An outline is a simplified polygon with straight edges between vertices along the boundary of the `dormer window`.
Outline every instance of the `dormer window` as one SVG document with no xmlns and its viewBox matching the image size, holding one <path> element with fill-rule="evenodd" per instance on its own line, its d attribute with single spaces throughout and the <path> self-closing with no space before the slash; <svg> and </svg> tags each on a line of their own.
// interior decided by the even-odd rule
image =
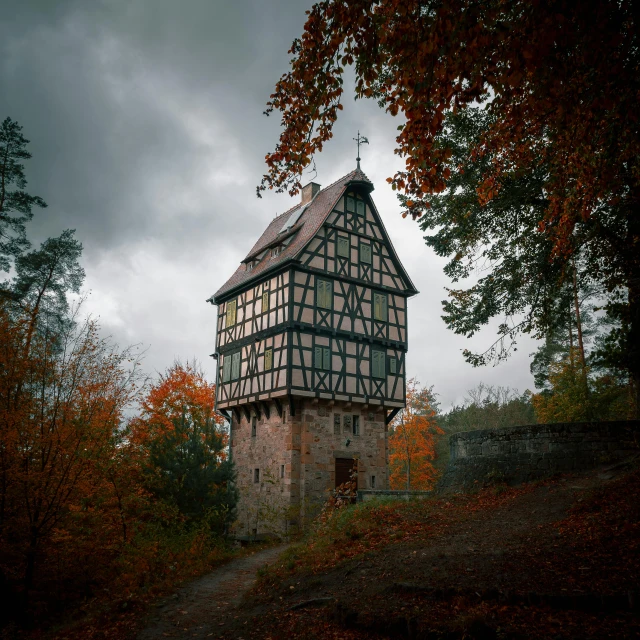
<svg viewBox="0 0 640 640">
<path fill-rule="evenodd" d="M 251 271 L 254 267 L 254 263 L 253 261 L 246 263 L 246 269 L 247 271 Z"/>
<path fill-rule="evenodd" d="M 284 247 L 282 245 L 278 245 L 274 247 L 273 247 L 271 251 L 271 257 L 274 258 L 278 256 L 282 251 Z"/>
</svg>

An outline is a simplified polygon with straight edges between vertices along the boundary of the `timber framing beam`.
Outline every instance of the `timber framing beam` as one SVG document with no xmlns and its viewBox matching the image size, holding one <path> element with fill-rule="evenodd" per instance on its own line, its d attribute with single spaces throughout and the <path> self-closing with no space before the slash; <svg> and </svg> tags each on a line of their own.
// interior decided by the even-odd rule
<svg viewBox="0 0 640 640">
<path fill-rule="evenodd" d="M 390 411 L 390 412 L 386 414 L 385 420 L 385 424 L 389 426 L 390 423 L 400 410 L 400 408 L 395 408 Z"/>
</svg>

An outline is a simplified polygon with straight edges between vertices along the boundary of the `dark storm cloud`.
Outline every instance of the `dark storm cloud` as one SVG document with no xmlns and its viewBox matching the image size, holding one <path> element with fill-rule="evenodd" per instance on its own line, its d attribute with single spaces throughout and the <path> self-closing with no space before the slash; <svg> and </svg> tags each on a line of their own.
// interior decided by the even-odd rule
<svg viewBox="0 0 640 640">
<path fill-rule="evenodd" d="M 88 246 L 94 241 L 103 249 L 147 235 L 165 234 L 174 228 L 185 243 L 200 241 L 214 231 L 223 233 L 234 226 L 229 212 L 238 211 L 239 200 L 249 195 L 260 174 L 262 157 L 274 139 L 275 126 L 260 115 L 275 79 L 286 66 L 287 28 L 304 17 L 303 3 L 165 2 L 150 0 L 146 2 L 94 3 L 15 3 L 13 20 L 2 27 L 2 111 L 21 121 L 31 141 L 34 158 L 29 167 L 30 185 L 48 199 L 51 208 L 33 224 L 45 236 L 64 226 L 76 227 Z M 181 196 L 206 183 L 209 172 L 224 172 L 236 156 L 236 173 L 248 183 L 240 196 L 232 184 L 216 193 L 216 203 Z M 148 188 L 158 194 L 160 212 L 149 207 Z M 240 146 L 261 149 L 260 153 L 243 153 Z"/>
<path fill-rule="evenodd" d="M 233 271 L 272 216 L 292 205 L 288 196 L 269 194 L 257 201 L 254 190 L 264 170 L 263 157 L 277 142 L 279 120 L 261 115 L 278 77 L 287 70 L 289 45 L 301 32 L 309 2 L 295 0 L 213 1 L 209 0 L 79 1 L 23 1 L 4 3 L 0 34 L 0 117 L 10 116 L 23 125 L 33 156 L 27 167 L 30 191 L 46 198 L 50 208 L 36 214 L 30 233 L 36 241 L 74 227 L 83 243 L 90 311 L 100 314 L 102 324 L 122 345 L 138 341 L 148 345 L 147 368 L 163 370 L 173 359 L 199 357 L 213 377 L 213 363 L 206 356 L 213 351 L 215 310 L 203 302 Z M 355 103 L 348 96 L 333 139 L 317 160 L 318 182 L 327 185 L 355 167 L 355 146 L 352 139 L 359 128 L 372 142 L 363 152 L 363 167 L 377 186 L 373 196 L 407 269 L 422 294 L 411 301 L 409 370 L 427 384 L 435 384 L 445 404 L 462 399 L 465 391 L 482 380 L 524 388 L 531 385 L 526 354 L 498 369 L 478 371 L 465 366 L 459 353 L 463 347 L 481 348 L 447 331 L 440 318 L 445 285 L 441 261 L 426 249 L 414 223 L 399 219 L 397 201 L 385 181 L 402 161 L 392 153 L 397 121 L 379 111 L 374 103 Z"/>
</svg>

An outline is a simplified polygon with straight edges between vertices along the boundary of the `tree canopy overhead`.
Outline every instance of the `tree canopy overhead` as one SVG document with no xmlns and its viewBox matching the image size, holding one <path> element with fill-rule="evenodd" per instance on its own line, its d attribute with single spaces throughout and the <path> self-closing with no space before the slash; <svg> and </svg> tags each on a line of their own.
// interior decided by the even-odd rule
<svg viewBox="0 0 640 640">
<path fill-rule="evenodd" d="M 405 160 L 405 167 L 387 179 L 402 196 L 404 214 L 420 219 L 424 228 L 435 228 L 443 220 L 431 210 L 464 168 L 477 162 L 474 189 L 477 207 L 494 207 L 496 215 L 501 215 L 500 199 L 505 188 L 519 182 L 537 199 L 519 208 L 528 215 L 526 222 L 516 219 L 514 241 L 502 243 L 513 257 L 523 254 L 518 241 L 532 233 L 541 239 L 526 239 L 535 248 L 531 262 L 546 257 L 540 276 L 550 292 L 544 312 L 548 317 L 558 279 L 568 278 L 576 270 L 568 267 L 578 253 L 590 276 L 610 293 L 621 288 L 628 292 L 627 319 L 630 334 L 625 338 L 632 377 L 640 384 L 640 355 L 632 345 L 640 343 L 640 112 L 640 55 L 638 3 L 627 0 L 588 0 L 579 4 L 571 0 L 429 0 L 326 0 L 311 7 L 302 36 L 291 45 L 291 70 L 280 78 L 265 113 L 280 112 L 282 131 L 276 150 L 266 156 L 268 169 L 257 192 L 268 188 L 295 193 L 300 187 L 300 174 L 330 138 L 345 93 L 343 78 L 347 65 L 355 67 L 355 98 L 372 98 L 393 117 L 401 113 L 395 152 Z M 488 116 L 462 163 L 447 132 L 451 116 L 471 106 L 481 107 Z M 458 298 L 446 312 L 451 317 L 461 308 L 458 330 L 469 335 L 476 329 L 473 309 L 463 309 Z M 472 252 L 487 238 L 479 236 L 473 245 L 474 229 L 461 243 Z M 450 230 L 467 223 L 456 214 L 445 221 Z M 520 284 L 504 292 L 512 300 L 521 293 Z M 486 317 L 495 316 L 505 308 L 488 306 Z M 536 318 L 528 330 L 545 328 Z M 463 325 L 470 318 L 472 329 L 466 332 Z"/>
<path fill-rule="evenodd" d="M 631 1 L 595 0 L 577 4 L 571 0 L 539 1 L 417 0 L 326 0 L 312 6 L 302 36 L 291 45 L 291 70 L 280 78 L 266 112 L 280 111 L 284 128 L 275 151 L 266 157 L 269 169 L 260 188 L 299 189 L 299 175 L 331 135 L 344 92 L 343 79 L 345 66 L 354 65 L 356 74 L 355 97 L 373 97 L 393 116 L 401 112 L 407 121 L 399 127 L 396 152 L 406 159 L 406 168 L 391 179 L 393 186 L 413 196 L 408 209 L 417 216 L 428 203 L 429 195 L 446 189 L 450 150 L 435 143 L 447 111 L 491 99 L 490 110 L 498 116 L 477 149 L 500 149 L 500 158 L 482 184 L 484 198 L 489 201 L 499 190 L 502 173 L 516 167 L 528 167 L 543 161 L 553 166 L 547 186 L 550 201 L 544 225 L 554 227 L 560 244 L 578 218 L 589 216 L 604 200 L 627 200 L 630 183 L 638 189 L 639 93 L 638 10 Z"/>
</svg>

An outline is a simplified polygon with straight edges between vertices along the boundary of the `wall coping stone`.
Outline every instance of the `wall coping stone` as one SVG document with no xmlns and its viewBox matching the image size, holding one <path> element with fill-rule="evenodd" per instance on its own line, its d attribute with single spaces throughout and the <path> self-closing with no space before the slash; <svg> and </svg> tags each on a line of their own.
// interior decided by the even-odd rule
<svg viewBox="0 0 640 640">
<path fill-rule="evenodd" d="M 434 491 L 393 490 L 384 490 L 368 489 L 360 490 L 357 490 L 357 502 L 362 502 L 375 497 L 387 497 L 401 499 L 408 499 L 410 498 L 423 499 L 434 495 Z"/>
</svg>

